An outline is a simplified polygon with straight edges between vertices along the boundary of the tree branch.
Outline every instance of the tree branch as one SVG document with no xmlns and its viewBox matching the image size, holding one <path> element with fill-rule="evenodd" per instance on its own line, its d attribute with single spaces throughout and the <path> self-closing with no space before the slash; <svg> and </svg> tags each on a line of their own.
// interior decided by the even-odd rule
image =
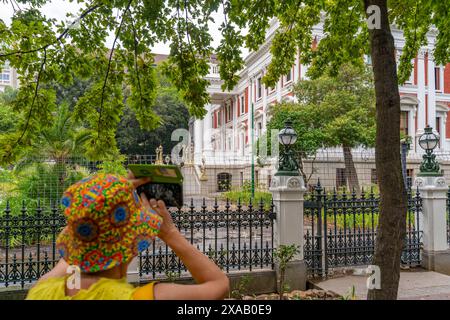
<svg viewBox="0 0 450 320">
<path fill-rule="evenodd" d="M 102 5 L 94 5 L 94 6 L 88 9 L 82 13 L 80 17 L 75 21 L 74 21 L 57 37 L 55 41 L 52 42 L 41 47 L 29 50 L 23 51 L 20 50 L 2 54 L 0 54 L 0 58 L 2 58 L 18 54 L 27 54 L 37 52 L 43 50 L 44 50 L 62 40 L 67 34 L 74 25 L 78 22 L 77 20 L 81 20 L 82 19 L 90 13 L 100 7 Z"/>
<path fill-rule="evenodd" d="M 47 52 L 45 47 L 44 52 L 44 54 L 43 59 L 41 63 L 40 69 L 37 76 L 36 85 L 34 92 L 32 103 L 29 110 L 26 121 L 24 130 L 22 131 L 21 135 L 14 144 L 11 149 L 8 153 L 8 156 L 10 156 L 12 151 L 22 140 L 25 134 L 28 129 L 32 114 L 34 109 L 35 103 L 38 93 L 41 76 L 45 66 L 47 59 Z"/>
<path fill-rule="evenodd" d="M 137 59 L 138 58 L 137 51 L 137 41 L 136 30 L 133 22 L 133 18 L 130 11 L 130 15 L 131 19 L 130 19 L 133 32 L 134 42 L 133 40 L 134 46 L 134 62 L 138 87 L 141 103 L 142 105 L 143 103 L 142 92 L 141 87 L 139 69 L 138 70 Z"/>
<path fill-rule="evenodd" d="M 100 124 L 101 122 L 104 103 L 104 95 L 109 74 L 111 66 L 112 58 L 114 52 L 115 46 L 121 31 L 121 29 L 127 13 L 130 7 L 133 0 L 129 0 L 129 1 L 126 8 L 124 12 L 114 40 L 111 51 L 110 52 L 107 69 L 103 84 L 101 97 L 101 101 L 99 113 L 99 117 L 98 121 L 97 128 L 98 137 L 100 137 Z"/>
</svg>

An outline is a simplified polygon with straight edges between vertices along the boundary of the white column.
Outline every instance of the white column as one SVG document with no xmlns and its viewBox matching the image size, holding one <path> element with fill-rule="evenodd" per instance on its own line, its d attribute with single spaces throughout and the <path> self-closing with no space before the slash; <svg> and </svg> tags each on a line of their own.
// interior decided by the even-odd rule
<svg viewBox="0 0 450 320">
<path fill-rule="evenodd" d="M 412 137 L 414 136 L 414 132 L 418 129 L 415 128 L 415 120 L 414 122 L 415 116 L 415 108 L 412 108 L 408 113 L 408 134 L 411 138 Z M 415 144 L 413 143 L 412 142 L 410 147 L 412 152 L 416 151 L 415 150 Z"/>
<path fill-rule="evenodd" d="M 439 118 L 440 124 L 440 133 L 439 131 L 440 139 L 440 149 L 445 149 L 446 138 L 445 135 L 446 129 L 445 131 L 446 113 Z"/>
<path fill-rule="evenodd" d="M 435 131 L 436 127 L 436 99 L 435 78 L 435 65 L 434 58 L 431 52 L 429 52 L 428 57 L 428 123 Z"/>
<path fill-rule="evenodd" d="M 280 103 L 282 99 L 282 92 L 281 81 L 280 79 L 277 83 L 276 92 L 277 102 Z"/>
<path fill-rule="evenodd" d="M 232 137 L 232 145 L 233 145 L 232 149 L 233 155 L 236 155 L 237 153 L 237 146 L 236 137 L 238 137 L 237 124 L 237 113 L 238 105 L 239 95 L 238 95 L 233 98 L 233 102 L 234 108 L 232 112 Z"/>
<path fill-rule="evenodd" d="M 247 121 L 248 121 L 247 131 L 248 135 L 248 144 L 249 148 L 247 153 L 249 156 L 249 161 L 251 161 L 251 157 L 253 156 L 252 151 L 253 153 L 252 134 L 252 103 L 254 109 L 254 90 L 253 85 L 256 81 L 253 75 L 250 79 L 250 84 L 249 101 Z"/>
<path fill-rule="evenodd" d="M 418 150 L 418 140 L 420 136 L 424 131 L 426 125 L 425 120 L 426 120 L 425 115 L 426 108 L 425 107 L 425 65 L 424 61 L 425 57 L 425 50 L 419 50 L 418 57 L 418 63 L 417 70 L 418 68 L 417 88 L 419 104 L 418 103 L 417 117 L 416 140 L 416 150 Z"/>
<path fill-rule="evenodd" d="M 307 78 L 306 74 L 308 70 L 308 66 L 306 65 L 302 65 L 301 68 L 301 79 L 307 79 Z"/>
<path fill-rule="evenodd" d="M 293 80 L 295 84 L 296 83 L 300 80 L 299 68 L 300 62 L 299 58 L 299 54 L 297 52 L 296 56 L 294 70 L 294 76 Z"/>
<path fill-rule="evenodd" d="M 264 86 L 263 95 L 263 111 L 261 119 L 262 123 L 262 132 L 265 132 L 266 128 L 266 120 L 267 102 L 267 93 L 266 86 Z"/>
<path fill-rule="evenodd" d="M 212 154 L 213 150 L 211 141 L 212 135 L 212 113 L 213 105 L 209 104 L 206 107 L 207 111 L 207 115 L 206 113 L 204 120 L 203 118 L 203 153 L 206 158 L 207 159 L 212 157 Z"/>
<path fill-rule="evenodd" d="M 203 147 L 203 120 L 199 119 L 195 119 L 194 124 L 194 163 L 201 163 L 201 158 Z"/>
</svg>

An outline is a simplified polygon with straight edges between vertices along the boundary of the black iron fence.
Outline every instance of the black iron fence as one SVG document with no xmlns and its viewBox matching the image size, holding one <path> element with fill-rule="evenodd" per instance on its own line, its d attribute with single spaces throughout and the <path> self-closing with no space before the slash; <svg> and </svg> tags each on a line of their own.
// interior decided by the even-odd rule
<svg viewBox="0 0 450 320">
<path fill-rule="evenodd" d="M 273 248 L 273 205 L 266 206 L 262 201 L 255 205 L 251 204 L 244 206 L 240 204 L 232 205 L 227 201 L 219 206 L 217 202 L 211 207 L 206 207 L 204 199 L 201 208 L 196 208 L 192 199 L 191 205 L 171 212 L 174 221 L 182 233 L 190 242 L 216 262 L 223 269 L 227 272 L 238 270 L 249 270 L 267 268 L 273 268 L 272 252 Z M 60 231 L 65 225 L 65 217 L 57 207 L 43 208 L 39 202 L 34 210 L 28 210 L 24 203 L 20 210 L 11 210 L 9 203 L 0 214 L 0 286 L 19 286 L 23 288 L 25 284 L 32 283 L 52 269 L 59 259 L 55 245 L 55 241 Z M 186 268 L 175 254 L 160 240 L 156 239 L 151 248 L 144 252 L 138 257 L 139 265 L 139 274 L 141 279 L 166 277 L 175 275 L 179 276 L 187 272 Z"/>
<path fill-rule="evenodd" d="M 379 209 L 379 198 L 372 191 L 366 192 L 362 191 L 359 196 L 354 192 L 350 194 L 344 192 L 338 194 L 335 190 L 331 193 L 327 193 L 319 183 L 305 201 L 304 221 L 305 235 L 304 256 L 311 276 L 327 276 L 332 268 L 341 267 L 367 265 L 371 263 L 375 248 Z M 419 265 L 421 261 L 422 233 L 419 216 L 422 210 L 422 202 L 418 190 L 413 194 L 409 189 L 408 196 L 407 229 L 401 261 L 402 265 L 413 266 Z"/>
<path fill-rule="evenodd" d="M 446 217 L 447 235 L 447 241 L 450 246 L 450 185 L 449 188 L 447 192 L 446 209 Z"/>
<path fill-rule="evenodd" d="M 190 242 L 227 272 L 242 270 L 247 270 L 273 268 L 273 221 L 275 217 L 272 203 L 268 210 L 262 201 L 255 205 L 251 203 L 245 207 L 239 203 L 232 206 L 228 200 L 223 205 L 219 206 L 216 200 L 212 208 L 207 208 L 203 198 L 203 204 L 198 211 L 191 199 L 191 205 L 187 208 L 173 212 L 174 221 L 181 232 Z M 141 278 L 149 277 L 153 278 L 166 277 L 170 275 L 180 276 L 188 271 L 173 251 L 164 243 L 157 239 L 151 249 L 142 253 L 139 257 L 141 267 L 139 273 Z"/>
<path fill-rule="evenodd" d="M 328 193 L 318 184 L 307 197 L 304 206 L 304 256 L 311 276 L 327 276 L 332 268 L 365 265 L 371 263 L 375 247 L 379 208 L 379 198 L 372 192 L 363 192 L 358 196 L 354 193 Z M 174 221 L 181 232 L 191 243 L 217 263 L 226 272 L 241 270 L 270 269 L 274 267 L 273 254 L 274 246 L 273 239 L 275 214 L 273 204 L 267 205 L 262 202 L 247 205 L 233 204 L 227 201 L 207 206 L 204 198 L 200 206 L 191 200 L 190 205 L 177 210 L 171 211 Z M 8 204 L 0 213 L 0 286 L 22 286 L 33 282 L 52 268 L 59 259 L 55 246 L 56 237 L 65 224 L 65 217 L 56 206 L 44 207 L 39 202 L 30 210 L 25 205 L 12 207 Z M 187 269 L 172 250 L 157 238 L 151 247 L 138 256 L 139 276 L 141 280 L 187 275 Z M 419 192 L 408 192 L 407 228 L 401 263 L 412 267 L 421 263 L 422 233 L 419 216 L 422 210 L 422 202 Z M 450 189 L 448 207 L 450 207 Z"/>
</svg>

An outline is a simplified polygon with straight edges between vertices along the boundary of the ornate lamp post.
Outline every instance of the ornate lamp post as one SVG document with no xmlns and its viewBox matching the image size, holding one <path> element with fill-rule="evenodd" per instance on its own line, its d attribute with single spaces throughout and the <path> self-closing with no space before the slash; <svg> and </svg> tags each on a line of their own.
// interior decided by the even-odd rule
<svg viewBox="0 0 450 320">
<path fill-rule="evenodd" d="M 440 176 L 442 175 L 439 164 L 436 159 L 436 155 L 432 151 L 438 146 L 439 140 L 439 136 L 435 134 L 430 126 L 427 126 L 424 133 L 419 137 L 419 144 L 421 148 L 425 150 L 425 154 L 423 156 L 423 160 L 420 166 L 420 171 L 419 176 Z"/>
<path fill-rule="evenodd" d="M 280 131 L 278 135 L 279 141 L 283 146 L 283 148 L 280 152 L 279 157 L 279 163 L 278 170 L 274 176 L 298 176 L 299 174 L 298 170 L 299 166 L 292 150 L 292 145 L 296 142 L 297 138 L 297 134 L 292 126 L 292 122 L 289 120 L 285 122 L 285 127 Z"/>
</svg>

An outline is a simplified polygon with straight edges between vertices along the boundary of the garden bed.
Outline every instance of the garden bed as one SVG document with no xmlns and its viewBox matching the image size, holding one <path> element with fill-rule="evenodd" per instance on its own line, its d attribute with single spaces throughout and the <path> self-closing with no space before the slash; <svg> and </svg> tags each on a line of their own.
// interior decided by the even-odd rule
<svg viewBox="0 0 450 320">
<path fill-rule="evenodd" d="M 310 289 L 305 291 L 295 290 L 291 292 L 285 293 L 284 300 L 343 300 L 343 297 L 331 291 L 322 290 L 314 289 Z M 246 295 L 241 298 L 243 299 L 230 298 L 225 300 L 279 300 L 280 298 L 279 293 L 273 293 L 269 294 L 251 295 Z"/>
</svg>

